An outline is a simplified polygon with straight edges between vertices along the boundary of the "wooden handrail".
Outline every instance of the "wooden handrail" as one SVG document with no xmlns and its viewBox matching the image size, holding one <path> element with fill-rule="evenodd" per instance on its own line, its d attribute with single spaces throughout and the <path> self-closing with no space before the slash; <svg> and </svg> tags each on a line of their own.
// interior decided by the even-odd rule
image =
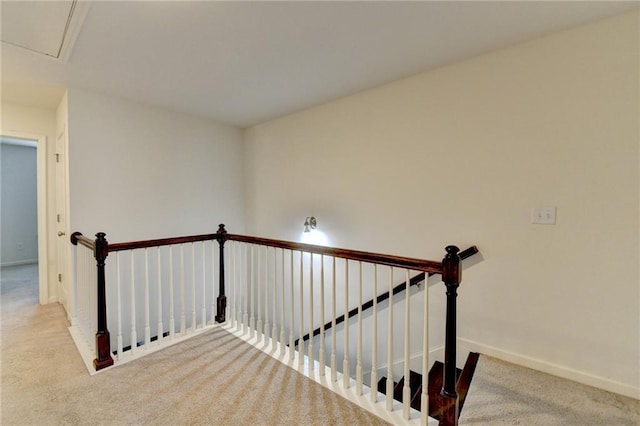
<svg viewBox="0 0 640 426">
<path fill-rule="evenodd" d="M 226 234 L 226 239 L 236 241 L 279 248 L 299 251 L 330 256 L 352 260 L 379 264 L 394 267 L 404 268 L 437 274 L 442 273 L 442 262 L 413 258 L 346 249 L 321 246 L 273 239 L 263 238 L 233 234 Z"/>
<path fill-rule="evenodd" d="M 204 241 L 211 240 L 217 240 L 220 235 L 213 233 L 215 234 L 207 234 L 188 236 L 159 239 L 149 240 L 118 243 L 109 243 L 108 252 L 112 252 L 162 246 Z"/>
</svg>

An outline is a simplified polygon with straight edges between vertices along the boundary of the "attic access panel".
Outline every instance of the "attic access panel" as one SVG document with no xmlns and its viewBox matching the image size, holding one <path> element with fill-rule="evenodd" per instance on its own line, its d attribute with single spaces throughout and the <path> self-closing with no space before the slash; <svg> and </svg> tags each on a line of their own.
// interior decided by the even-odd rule
<svg viewBox="0 0 640 426">
<path fill-rule="evenodd" d="M 66 59 L 71 50 L 71 46 L 79 29 L 83 17 L 83 13 L 78 13 L 81 8 L 78 0 L 44 1 L 3 1 L 1 3 L 1 26 L 0 34 L 2 42 L 16 46 L 57 59 Z"/>
</svg>

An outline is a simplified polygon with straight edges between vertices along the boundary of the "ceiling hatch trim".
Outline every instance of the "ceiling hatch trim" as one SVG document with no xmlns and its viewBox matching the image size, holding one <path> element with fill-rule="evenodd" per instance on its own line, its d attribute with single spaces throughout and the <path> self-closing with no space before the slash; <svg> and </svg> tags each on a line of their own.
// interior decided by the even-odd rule
<svg viewBox="0 0 640 426">
<path fill-rule="evenodd" d="M 68 62 L 90 6 L 90 2 L 74 0 L 59 2 L 18 2 L 4 3 L 2 7 L 2 19 L 3 23 L 2 36 L 2 42 L 42 55 L 62 63 Z"/>
</svg>

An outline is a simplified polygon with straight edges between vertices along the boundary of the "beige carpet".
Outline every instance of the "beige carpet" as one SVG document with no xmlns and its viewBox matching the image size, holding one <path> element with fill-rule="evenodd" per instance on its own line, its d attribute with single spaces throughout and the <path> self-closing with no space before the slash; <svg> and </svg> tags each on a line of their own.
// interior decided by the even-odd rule
<svg viewBox="0 0 640 426">
<path fill-rule="evenodd" d="M 460 425 L 493 425 L 562 426 L 625 426 L 640 426 L 640 401 L 608 392 L 481 355 L 460 420 Z"/>
<path fill-rule="evenodd" d="M 37 269 L 28 268 L 2 268 L 1 350 L 0 422 L 3 426 L 16 425 L 348 425 L 385 424 L 382 420 L 357 407 L 220 329 L 214 330 L 180 344 L 95 376 L 89 376 L 68 333 L 64 312 L 58 304 L 37 306 Z M 482 356 L 460 421 L 466 425 L 640 425 L 640 401 L 620 396 Z"/>
<path fill-rule="evenodd" d="M 57 303 L 38 307 L 36 297 L 25 289 L 28 279 L 17 277 L 16 268 L 4 268 L 2 277 L 1 402 L 1 422 L 2 426 L 17 425 L 297 425 L 381 425 L 385 422 L 243 342 L 221 329 L 217 329 L 138 360 L 90 377 L 68 333 L 63 310 Z"/>
</svg>

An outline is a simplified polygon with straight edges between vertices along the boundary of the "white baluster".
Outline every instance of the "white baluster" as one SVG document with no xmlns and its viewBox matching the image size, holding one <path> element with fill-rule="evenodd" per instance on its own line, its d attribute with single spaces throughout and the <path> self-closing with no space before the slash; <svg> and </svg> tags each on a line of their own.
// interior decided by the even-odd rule
<svg viewBox="0 0 640 426">
<path fill-rule="evenodd" d="M 250 329 L 250 338 L 253 338 L 255 335 L 255 319 L 254 315 L 255 309 L 255 294 L 254 296 L 255 290 L 254 291 L 255 283 L 255 276 L 254 257 L 255 245 L 251 245 L 251 256 L 250 265 L 251 265 L 250 269 L 251 273 L 250 290 L 250 312 L 251 310 L 249 327 Z"/>
<path fill-rule="evenodd" d="M 370 385 L 371 389 L 371 401 L 376 404 L 377 400 L 377 375 L 378 341 L 378 320 L 377 316 L 378 314 L 377 307 L 378 285 L 378 277 L 377 264 L 374 264 L 373 296 L 372 317 L 372 361 Z"/>
<path fill-rule="evenodd" d="M 206 306 L 206 282 L 207 284 L 206 277 L 206 243 L 204 240 L 202 243 L 202 303 L 201 314 L 202 328 L 206 327 L 207 323 Z"/>
<path fill-rule="evenodd" d="M 394 386 L 393 379 L 393 268 L 390 266 L 388 289 L 389 293 L 388 321 L 387 331 L 388 335 L 387 344 L 387 369 L 386 392 L 386 407 L 387 411 L 392 411 L 393 407 L 393 390 Z"/>
<path fill-rule="evenodd" d="M 321 377 L 325 376 L 325 317 L 324 313 L 325 307 L 325 288 L 324 261 L 324 255 L 321 255 L 320 260 L 320 328 L 319 356 L 319 361 L 320 375 Z"/>
<path fill-rule="evenodd" d="M 243 246 L 241 243 L 237 243 L 236 253 L 237 265 L 237 279 L 235 284 L 236 290 L 236 303 L 237 307 L 236 320 L 236 330 L 241 330 L 242 326 L 242 308 L 243 286 L 243 263 L 242 250 Z"/>
<path fill-rule="evenodd" d="M 249 291 L 248 287 L 249 283 L 248 276 L 249 273 L 247 268 L 252 266 L 249 263 L 249 256 L 248 252 L 249 248 L 247 244 L 243 244 L 244 254 L 244 265 L 243 269 L 244 283 L 244 303 L 243 326 L 243 334 L 247 334 L 248 320 L 248 313 Z"/>
<path fill-rule="evenodd" d="M 121 285 L 120 256 L 120 252 L 116 252 L 116 286 L 117 308 L 117 356 L 118 360 L 122 356 L 123 350 L 122 321 L 122 308 Z"/>
<path fill-rule="evenodd" d="M 314 270 L 313 266 L 314 262 L 313 257 L 313 253 L 310 253 L 309 256 L 310 270 L 309 287 L 309 321 L 308 358 L 309 374 L 313 373 L 314 365 L 313 341 L 314 321 L 314 288 L 313 284 L 314 278 Z"/>
<path fill-rule="evenodd" d="M 410 303 L 410 298 L 411 294 L 409 285 L 410 279 L 410 274 L 407 268 L 405 275 L 405 283 L 406 287 L 405 292 L 405 307 L 404 330 L 404 375 L 403 398 L 403 417 L 407 420 L 409 419 L 411 398 L 410 383 Z"/>
<path fill-rule="evenodd" d="M 191 297 L 191 303 L 191 331 L 195 331 L 196 327 L 196 287 L 195 264 L 195 245 L 192 241 L 191 246 Z"/>
<path fill-rule="evenodd" d="M 294 310 L 295 306 L 294 299 L 294 254 L 293 250 L 290 250 L 290 297 L 289 320 L 289 361 L 292 362 L 294 358 L 294 349 L 295 344 L 294 329 Z"/>
<path fill-rule="evenodd" d="M 230 328 L 233 328 L 235 324 L 236 306 L 236 288 L 237 276 L 236 253 L 236 245 L 235 241 L 229 241 L 227 244 L 229 255 L 229 261 L 230 265 L 229 276 L 230 279 L 227 281 L 228 295 L 229 304 L 230 310 L 230 316 L 228 320 Z"/>
<path fill-rule="evenodd" d="M 358 262 L 359 268 L 358 295 L 358 311 L 357 334 L 357 343 L 356 366 L 356 393 L 358 396 L 362 395 L 363 384 L 362 369 L 362 262 Z"/>
<path fill-rule="evenodd" d="M 134 250 L 130 251 L 131 271 L 131 286 L 130 284 L 131 295 L 131 354 L 135 354 L 137 350 L 137 341 L 136 318 L 135 288 L 135 261 Z"/>
<path fill-rule="evenodd" d="M 260 251 L 260 246 L 257 246 L 257 277 L 256 281 L 257 301 L 257 314 L 256 331 L 258 340 L 261 340 L 262 338 L 261 334 L 263 330 L 262 314 L 261 312 L 262 308 L 261 293 L 260 289 L 261 275 L 261 267 L 262 261 Z"/>
<path fill-rule="evenodd" d="M 276 342 L 278 341 L 277 326 L 278 325 L 276 305 L 278 291 L 277 290 L 277 251 L 274 246 L 273 253 L 273 266 L 272 270 L 273 284 L 272 306 L 273 310 L 273 314 L 272 319 L 273 321 L 271 333 L 272 341 L 272 349 L 275 350 L 276 348 Z"/>
<path fill-rule="evenodd" d="M 170 245 L 169 248 L 169 330 L 170 338 L 173 338 L 175 333 L 175 318 L 174 295 L 174 270 L 173 249 L 173 245 Z"/>
<path fill-rule="evenodd" d="M 264 314 L 265 320 L 263 334 L 264 344 L 266 345 L 268 342 L 268 338 L 270 333 L 269 322 L 269 272 L 268 251 L 268 247 L 265 247 L 264 250 L 265 254 L 264 259 L 264 300 Z"/>
<path fill-rule="evenodd" d="M 343 368 L 343 385 L 346 389 L 350 387 L 349 358 L 349 275 L 348 271 L 349 267 L 349 260 L 345 258 L 345 269 L 344 290 L 345 301 L 344 326 L 344 345 Z"/>
<path fill-rule="evenodd" d="M 280 277 L 281 287 L 281 305 L 280 312 L 281 316 L 280 321 L 280 335 L 279 339 L 280 345 L 281 355 L 284 355 L 285 351 L 285 294 L 285 256 L 284 249 L 280 249 L 281 257 L 281 273 Z"/>
<path fill-rule="evenodd" d="M 185 284 L 184 253 L 184 243 L 180 247 L 181 252 L 180 255 L 180 301 L 181 305 L 180 320 L 180 332 L 183 336 L 186 331 L 186 317 L 185 294 Z"/>
<path fill-rule="evenodd" d="M 158 291 L 157 302 L 157 341 L 159 344 L 162 342 L 164 329 L 163 322 L 162 295 L 163 288 L 162 283 L 161 252 L 160 245 L 157 248 L 157 280 L 158 282 L 157 287 Z"/>
<path fill-rule="evenodd" d="M 428 402 L 428 385 L 429 361 L 429 308 L 428 273 L 425 273 L 425 277 L 423 293 L 423 346 L 422 350 L 423 354 L 422 359 L 422 381 L 421 404 L 421 424 L 427 424 L 429 411 Z"/>
<path fill-rule="evenodd" d="M 300 370 L 303 366 L 304 350 L 304 341 L 303 337 L 304 329 L 304 315 L 303 310 L 304 300 L 303 291 L 304 287 L 303 266 L 303 253 L 304 252 L 300 251 L 299 281 L 299 302 L 300 306 L 299 315 L 299 328 L 298 351 L 298 367 Z"/>
<path fill-rule="evenodd" d="M 337 372 L 336 339 L 336 271 L 336 259 L 334 256 L 332 259 L 332 299 L 331 303 L 332 307 L 332 318 L 331 322 L 332 324 L 331 331 L 332 329 L 331 338 L 331 354 L 330 358 L 331 370 L 331 382 L 337 382 Z"/>
<path fill-rule="evenodd" d="M 145 341 L 144 339 L 145 344 L 144 348 L 147 349 L 151 341 L 150 320 L 150 303 L 149 280 L 149 269 L 148 254 L 148 250 L 146 247 L 144 250 L 145 266 L 145 276 L 144 299 L 144 316 L 145 324 L 144 322 Z"/>
</svg>

